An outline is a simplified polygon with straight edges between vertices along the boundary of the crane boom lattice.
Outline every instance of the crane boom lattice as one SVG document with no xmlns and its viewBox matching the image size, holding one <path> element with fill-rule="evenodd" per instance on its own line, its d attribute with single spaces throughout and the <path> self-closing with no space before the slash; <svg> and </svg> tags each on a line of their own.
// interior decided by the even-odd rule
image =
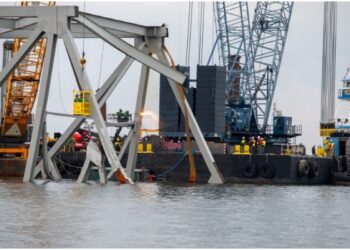
<svg viewBox="0 0 350 250">
<path fill-rule="evenodd" d="M 240 102 L 240 95 L 244 98 L 248 98 L 249 94 L 250 94 L 249 89 L 246 88 L 247 84 L 239 84 L 248 82 L 247 76 L 250 70 L 249 66 L 251 65 L 250 59 L 253 52 L 250 41 L 251 33 L 248 6 L 248 2 L 213 2 L 214 7 L 217 36 L 219 40 L 219 57 L 220 65 L 228 67 L 227 82 L 227 95 L 228 103 Z"/>
<path fill-rule="evenodd" d="M 40 39 L 33 48 L 27 55 L 10 75 L 7 79 L 6 84 L 6 94 L 4 106 L 2 126 L 2 136 L 24 137 L 29 117 L 31 113 L 36 97 L 38 89 L 46 47 L 46 39 Z M 12 51 L 12 55 L 16 54 L 25 42 L 27 38 L 16 38 L 13 45 Z M 33 2 L 22 2 L 21 6 L 43 5 L 54 6 L 54 2 L 45 3 Z"/>
<path fill-rule="evenodd" d="M 252 99 L 251 102 L 260 128 L 264 130 L 267 124 L 271 108 L 276 85 L 284 50 L 288 32 L 290 20 L 293 8 L 293 2 L 258 2 L 255 11 L 254 19 L 252 25 L 252 36 L 250 41 L 253 48 L 251 72 L 249 74 L 249 87 Z"/>
</svg>

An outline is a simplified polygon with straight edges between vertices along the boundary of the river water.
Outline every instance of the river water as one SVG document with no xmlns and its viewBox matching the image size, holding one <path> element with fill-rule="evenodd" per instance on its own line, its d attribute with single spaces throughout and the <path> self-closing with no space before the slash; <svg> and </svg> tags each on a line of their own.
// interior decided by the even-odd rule
<svg viewBox="0 0 350 250">
<path fill-rule="evenodd" d="M 0 248 L 9 247 L 119 247 L 231 247 L 350 247 L 350 187 L 336 186 L 281 186 L 259 185 L 177 185 L 162 183 L 141 183 L 134 185 L 119 185 L 112 183 L 102 186 L 96 183 L 84 184 L 77 184 L 71 181 L 56 182 L 41 182 L 34 184 L 24 184 L 18 179 L 0 179 Z"/>
</svg>

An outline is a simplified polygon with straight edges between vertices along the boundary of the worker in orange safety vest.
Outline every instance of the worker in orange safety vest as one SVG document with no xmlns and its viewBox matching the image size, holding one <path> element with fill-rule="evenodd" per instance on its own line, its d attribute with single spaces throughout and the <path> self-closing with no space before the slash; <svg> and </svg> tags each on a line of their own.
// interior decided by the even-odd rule
<svg viewBox="0 0 350 250">
<path fill-rule="evenodd" d="M 333 156 L 334 143 L 330 141 L 328 143 L 328 148 L 327 153 L 328 151 L 328 156 L 331 157 Z"/>
<path fill-rule="evenodd" d="M 265 143 L 263 137 L 258 136 L 257 138 L 258 150 L 258 154 L 262 154 L 264 150 L 263 147 L 264 149 Z"/>
</svg>

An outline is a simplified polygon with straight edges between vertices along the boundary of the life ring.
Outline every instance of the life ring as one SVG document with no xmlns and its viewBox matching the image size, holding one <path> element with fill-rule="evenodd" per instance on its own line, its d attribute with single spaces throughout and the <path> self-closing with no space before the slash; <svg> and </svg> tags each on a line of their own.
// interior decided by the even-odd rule
<svg viewBox="0 0 350 250">
<path fill-rule="evenodd" d="M 255 164 L 253 163 L 248 163 L 244 168 L 243 173 L 244 177 L 248 178 L 252 178 L 256 176 L 257 174 L 257 169 Z"/>
<path fill-rule="evenodd" d="M 297 166 L 297 170 L 298 176 L 308 176 L 309 174 L 310 167 L 309 166 L 309 161 L 304 159 L 300 160 L 299 159 Z"/>
<path fill-rule="evenodd" d="M 316 162 L 312 161 L 310 161 L 309 164 L 309 177 L 317 177 L 319 174 L 319 166 Z"/>
<path fill-rule="evenodd" d="M 264 178 L 269 178 L 267 179 L 273 178 L 275 174 L 275 170 L 273 166 L 267 163 L 265 163 L 259 166 L 259 174 Z"/>
</svg>

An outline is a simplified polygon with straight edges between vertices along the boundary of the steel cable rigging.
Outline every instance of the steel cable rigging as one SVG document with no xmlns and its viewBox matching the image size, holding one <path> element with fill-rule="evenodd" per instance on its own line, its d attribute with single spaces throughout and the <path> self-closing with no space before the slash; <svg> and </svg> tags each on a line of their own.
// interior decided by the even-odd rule
<svg viewBox="0 0 350 250">
<path fill-rule="evenodd" d="M 193 6 L 193 2 L 189 2 L 188 12 L 187 29 L 187 36 L 186 51 L 186 55 L 185 66 L 189 66 L 190 62 L 190 50 L 191 42 L 192 26 L 192 22 Z"/>
<path fill-rule="evenodd" d="M 204 35 L 204 29 L 205 7 L 205 3 L 203 2 L 199 2 L 198 5 L 198 64 L 201 65 L 202 65 L 203 53 Z"/>
</svg>

